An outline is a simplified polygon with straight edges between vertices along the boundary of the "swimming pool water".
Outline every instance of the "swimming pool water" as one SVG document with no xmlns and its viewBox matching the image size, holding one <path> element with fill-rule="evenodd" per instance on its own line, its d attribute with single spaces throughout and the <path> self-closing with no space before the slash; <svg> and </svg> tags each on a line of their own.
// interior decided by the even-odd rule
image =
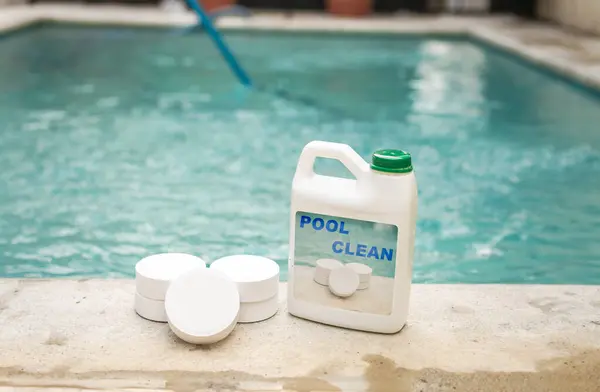
<svg viewBox="0 0 600 392">
<path fill-rule="evenodd" d="M 420 37 L 286 35 L 273 33 L 229 33 L 227 38 L 256 82 L 267 89 L 279 88 L 294 94 L 290 100 L 259 90 L 247 91 L 239 87 L 204 34 L 183 36 L 176 31 L 46 25 L 0 39 L 0 277 L 92 276 L 113 277 L 132 276 L 134 262 L 148 254 L 167 251 L 190 252 L 210 260 L 241 252 L 265 255 L 286 266 L 290 186 L 298 154 L 306 143 L 314 139 L 345 142 L 366 158 L 378 147 L 404 148 L 414 155 L 420 200 L 414 276 L 415 282 L 600 283 L 600 101 L 594 95 L 529 66 L 515 58 L 467 41 Z M 338 165 L 319 161 L 319 171 L 332 174 L 343 173 Z"/>
</svg>

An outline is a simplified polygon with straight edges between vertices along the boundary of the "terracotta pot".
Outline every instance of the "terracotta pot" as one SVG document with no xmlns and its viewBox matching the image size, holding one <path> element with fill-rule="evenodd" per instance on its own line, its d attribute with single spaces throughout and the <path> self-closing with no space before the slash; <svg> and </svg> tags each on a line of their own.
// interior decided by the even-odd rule
<svg viewBox="0 0 600 392">
<path fill-rule="evenodd" d="M 372 12 L 373 0 L 327 0 L 326 3 L 327 10 L 331 13 L 335 15 L 344 16 L 362 16 L 370 14 Z"/>
<path fill-rule="evenodd" d="M 237 0 L 200 0 L 200 2 L 202 6 L 206 12 L 210 12 L 235 5 L 237 2 Z"/>
</svg>

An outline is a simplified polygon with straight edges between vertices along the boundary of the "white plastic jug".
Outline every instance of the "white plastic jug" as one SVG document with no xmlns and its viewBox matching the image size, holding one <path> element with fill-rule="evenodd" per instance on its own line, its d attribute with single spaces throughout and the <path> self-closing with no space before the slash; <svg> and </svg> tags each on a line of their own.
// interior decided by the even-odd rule
<svg viewBox="0 0 600 392">
<path fill-rule="evenodd" d="M 402 329 L 407 319 L 411 284 L 417 209 L 417 187 L 410 154 L 400 150 L 380 150 L 374 153 L 370 166 L 349 145 L 319 141 L 312 141 L 302 150 L 292 185 L 288 296 L 288 310 L 293 315 L 331 325 L 360 330 L 384 333 L 395 333 Z M 317 157 L 339 160 L 353 175 L 355 179 L 340 178 L 316 174 L 313 169 Z M 353 271 L 337 271 L 331 274 L 329 269 L 346 268 Z M 328 287 L 328 278 L 331 282 L 336 287 Z"/>
</svg>

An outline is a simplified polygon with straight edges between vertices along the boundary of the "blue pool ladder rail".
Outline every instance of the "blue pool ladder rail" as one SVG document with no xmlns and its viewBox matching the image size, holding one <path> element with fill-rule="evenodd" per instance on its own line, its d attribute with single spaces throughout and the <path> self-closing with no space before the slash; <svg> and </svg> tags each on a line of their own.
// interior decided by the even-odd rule
<svg viewBox="0 0 600 392">
<path fill-rule="evenodd" d="M 203 27 L 208 34 L 215 45 L 218 49 L 230 68 L 241 84 L 247 87 L 251 87 L 253 84 L 249 76 L 242 67 L 233 54 L 219 32 L 215 27 L 210 18 L 200 5 L 197 0 L 186 0 L 191 8 L 197 15 Z"/>
</svg>

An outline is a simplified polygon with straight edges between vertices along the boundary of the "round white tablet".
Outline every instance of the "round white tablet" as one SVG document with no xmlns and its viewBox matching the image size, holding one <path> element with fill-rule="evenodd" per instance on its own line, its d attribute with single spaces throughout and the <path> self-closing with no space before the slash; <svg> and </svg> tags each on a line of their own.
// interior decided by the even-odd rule
<svg viewBox="0 0 600 392">
<path fill-rule="evenodd" d="M 314 276 L 314 281 L 322 285 L 327 286 L 328 284 L 330 272 L 335 269 L 343 267 L 343 265 L 340 261 L 333 259 L 320 259 L 316 261 L 316 266 Z"/>
<path fill-rule="evenodd" d="M 349 297 L 355 293 L 358 288 L 360 283 L 358 274 L 351 268 L 346 266 L 332 270 L 329 276 L 329 290 L 335 295 L 341 297 Z"/>
<path fill-rule="evenodd" d="M 136 292 L 135 295 L 135 310 L 137 314 L 144 318 L 152 321 L 161 322 L 167 322 L 167 317 L 166 315 L 164 301 L 150 299 L 143 296 Z"/>
<path fill-rule="evenodd" d="M 237 284 L 240 295 L 240 301 L 243 303 L 264 301 L 274 296 L 278 293 L 279 283 L 279 275 L 280 269 L 278 264 L 274 261 L 264 257 L 249 255 L 234 255 L 221 258 L 215 261 L 210 264 L 210 269 L 222 272 Z"/>
<path fill-rule="evenodd" d="M 279 306 L 279 299 L 277 294 L 275 296 L 265 301 L 257 302 L 241 303 L 240 308 L 240 313 L 238 321 L 240 323 L 251 323 L 265 320 L 273 316 L 277 313 Z"/>
<path fill-rule="evenodd" d="M 360 290 L 365 289 L 369 287 L 370 280 L 372 273 L 372 268 L 364 264 L 358 263 L 350 263 L 345 265 L 353 269 L 359 276 L 359 281 L 360 283 L 358 289 Z"/>
<path fill-rule="evenodd" d="M 167 291 L 165 302 L 165 309 L 169 324 L 173 332 L 184 341 L 195 344 L 208 344 L 217 342 L 225 338 L 233 331 L 238 318 L 240 307 L 239 294 L 236 284 L 221 272 L 204 268 L 197 268 L 181 275 L 172 281 Z"/>
<path fill-rule="evenodd" d="M 189 254 L 177 253 L 163 253 L 149 256 L 144 258 L 137 263 L 135 267 L 136 275 L 136 290 L 143 296 L 150 299 L 161 300 L 165 300 L 165 295 L 171 281 L 183 273 L 199 267 L 206 268 L 206 263 L 200 258 Z"/>
</svg>

